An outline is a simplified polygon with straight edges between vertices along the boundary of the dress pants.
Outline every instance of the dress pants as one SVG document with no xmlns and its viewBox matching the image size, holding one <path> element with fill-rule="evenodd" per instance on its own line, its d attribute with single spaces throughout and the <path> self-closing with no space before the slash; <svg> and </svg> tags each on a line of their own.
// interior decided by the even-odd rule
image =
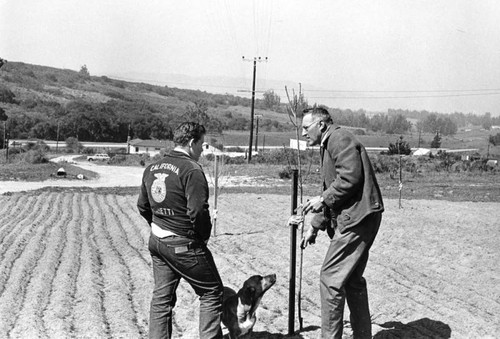
<svg viewBox="0 0 500 339">
<path fill-rule="evenodd" d="M 340 233 L 336 230 L 329 247 L 320 274 L 320 282 L 322 329 L 322 337 L 341 339 L 343 331 L 343 321 L 344 307 L 346 300 L 350 311 L 350 319 L 354 338 L 371 338 L 371 323 L 366 282 L 363 275 L 368 260 L 369 252 L 379 228 L 381 221 L 381 213 L 368 214 L 359 224 Z"/>
</svg>

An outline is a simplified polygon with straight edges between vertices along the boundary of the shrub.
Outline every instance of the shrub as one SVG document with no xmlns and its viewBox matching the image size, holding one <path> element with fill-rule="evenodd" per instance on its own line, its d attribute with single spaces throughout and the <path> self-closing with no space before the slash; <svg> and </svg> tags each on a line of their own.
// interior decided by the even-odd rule
<svg viewBox="0 0 500 339">
<path fill-rule="evenodd" d="M 20 154 L 25 152 L 26 151 L 22 148 L 18 147 L 11 147 L 10 149 L 9 147 L 8 153 L 9 151 L 9 155 L 15 155 Z"/>
<path fill-rule="evenodd" d="M 83 149 L 84 148 L 82 144 L 74 137 L 70 137 L 66 139 L 66 149 L 67 153 L 80 153 Z"/>
<path fill-rule="evenodd" d="M 83 147 L 83 150 L 82 148 L 81 153 L 87 155 L 91 155 L 97 153 L 97 149 L 90 147 Z"/>
<path fill-rule="evenodd" d="M 37 141 L 30 141 L 24 146 L 23 147 L 26 151 L 33 150 L 39 150 L 43 152 L 47 152 L 51 149 L 50 148 L 44 141 L 39 140 Z"/>
<path fill-rule="evenodd" d="M 411 152 L 411 148 L 408 142 L 404 141 L 402 135 L 394 144 L 390 142 L 387 154 L 390 155 L 398 154 L 405 155 L 409 155 Z"/>
<path fill-rule="evenodd" d="M 244 149 L 240 147 L 228 147 L 223 150 L 226 152 L 245 152 L 245 149 Z"/>
<path fill-rule="evenodd" d="M 109 92 L 105 92 L 105 95 L 112 98 L 121 100 L 125 100 L 125 99 L 124 95 L 118 92 L 112 91 L 107 91 Z"/>
<path fill-rule="evenodd" d="M 21 157 L 23 161 L 27 163 L 34 164 L 48 163 L 48 159 L 46 156 L 45 152 L 44 152 L 40 149 L 33 149 L 24 153 Z"/>
<path fill-rule="evenodd" d="M 398 168 L 399 164 L 399 160 L 398 157 L 395 157 L 381 154 L 376 156 L 371 159 L 372 165 L 374 169 L 375 173 L 386 173 L 391 172 Z"/>
<path fill-rule="evenodd" d="M 4 86 L 0 86 L 0 102 L 15 104 L 16 104 L 20 103 L 16 100 L 15 99 L 15 95 L 11 90 Z"/>
<path fill-rule="evenodd" d="M 431 148 L 439 148 L 441 145 L 441 138 L 439 134 L 440 133 L 437 133 L 432 141 L 430 145 Z"/>
<path fill-rule="evenodd" d="M 256 163 L 263 163 L 275 165 L 286 164 L 297 165 L 297 151 L 289 148 L 282 148 L 278 149 L 274 149 L 269 151 L 262 151 L 254 158 Z"/>
<path fill-rule="evenodd" d="M 204 158 L 205 160 L 211 162 L 209 161 L 214 161 L 215 157 L 214 154 L 210 154 L 212 153 L 208 154 L 207 154 L 202 157 L 202 159 Z"/>
<path fill-rule="evenodd" d="M 286 167 L 281 170 L 280 170 L 278 174 L 280 179 L 290 179 L 292 176 L 292 168 L 290 166 L 286 166 Z"/>
<path fill-rule="evenodd" d="M 116 155 L 111 158 L 108 163 L 111 164 L 119 164 L 123 163 L 127 161 L 127 157 L 125 155 L 119 154 L 120 155 Z"/>
<path fill-rule="evenodd" d="M 362 129 L 355 129 L 354 131 L 353 129 L 353 134 L 356 135 L 364 135 L 366 134 L 364 130 Z"/>
<path fill-rule="evenodd" d="M 56 82 L 58 81 L 57 77 L 53 74 L 46 74 L 46 76 L 44 77 L 48 78 L 46 79 L 52 82 Z"/>
<path fill-rule="evenodd" d="M 224 156 L 223 160 L 225 164 L 231 164 L 240 165 L 245 163 L 246 161 L 246 160 L 243 156 L 237 157 L 229 157 Z"/>
</svg>

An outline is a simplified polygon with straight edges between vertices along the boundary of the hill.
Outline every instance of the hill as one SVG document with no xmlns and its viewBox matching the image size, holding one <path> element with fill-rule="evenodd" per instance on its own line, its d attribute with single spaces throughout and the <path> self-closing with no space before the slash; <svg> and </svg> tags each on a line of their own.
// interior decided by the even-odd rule
<svg viewBox="0 0 500 339">
<path fill-rule="evenodd" d="M 126 142 L 127 138 L 156 139 L 167 139 L 172 137 L 172 129 L 182 121 L 191 120 L 203 123 L 208 129 L 211 143 L 230 145 L 247 145 L 250 126 L 251 99 L 227 94 L 215 94 L 202 91 L 155 85 L 141 82 L 126 81 L 105 76 L 91 76 L 85 66 L 78 71 L 28 64 L 20 62 L 7 62 L 0 70 L 0 120 L 4 120 L 2 110 L 8 116 L 6 137 L 12 139 L 65 140 L 72 136 L 81 141 Z M 443 132 L 442 147 L 455 148 L 479 148 L 482 154 L 498 154 L 497 147 L 489 149 L 487 128 L 500 124 L 500 118 L 493 118 L 487 114 L 481 116 L 459 113 L 448 115 L 433 112 L 390 109 L 387 113 L 371 115 L 363 110 L 355 111 L 329 108 L 334 121 L 341 125 L 354 127 L 364 145 L 372 147 L 386 147 L 402 133 L 412 147 L 429 147 L 437 128 L 453 126 L 454 131 L 447 134 Z M 278 146 L 287 145 L 290 138 L 296 137 L 287 115 L 285 105 L 279 97 L 270 102 L 265 98 L 255 100 L 256 127 L 258 123 L 259 146 Z M 0 124 L 0 135 L 4 136 L 4 124 Z M 1 149 L 5 138 L 0 138 Z M 307 107 L 307 97 L 303 103 Z"/>
<path fill-rule="evenodd" d="M 209 132 L 216 133 L 226 130 L 249 130 L 251 99 L 224 94 L 213 94 L 196 90 L 182 89 L 114 79 L 104 76 L 91 76 L 84 65 L 79 72 L 66 69 L 61 69 L 18 62 L 8 62 L 0 69 L 0 106 L 8 116 L 8 130 L 11 138 L 24 138 L 55 139 L 59 132 L 59 141 L 73 136 L 82 141 L 109 141 L 124 142 L 130 134 L 130 138 L 170 138 L 174 126 L 186 119 L 197 120 L 205 124 Z M 260 129 L 268 131 L 280 131 L 291 130 L 286 113 L 272 111 L 265 108 L 262 101 L 257 98 L 255 113 L 264 117 L 260 119 Z"/>
</svg>

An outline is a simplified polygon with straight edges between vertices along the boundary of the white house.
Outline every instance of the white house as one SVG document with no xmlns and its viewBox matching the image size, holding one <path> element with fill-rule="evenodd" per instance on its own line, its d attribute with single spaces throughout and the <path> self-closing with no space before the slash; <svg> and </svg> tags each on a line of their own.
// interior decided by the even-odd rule
<svg viewBox="0 0 500 339">
<path fill-rule="evenodd" d="M 144 154 L 146 153 L 152 156 L 159 154 L 161 150 L 172 149 L 174 146 L 173 142 L 169 140 L 150 140 L 134 139 L 129 141 L 129 150 L 128 150 L 130 154 Z"/>
</svg>

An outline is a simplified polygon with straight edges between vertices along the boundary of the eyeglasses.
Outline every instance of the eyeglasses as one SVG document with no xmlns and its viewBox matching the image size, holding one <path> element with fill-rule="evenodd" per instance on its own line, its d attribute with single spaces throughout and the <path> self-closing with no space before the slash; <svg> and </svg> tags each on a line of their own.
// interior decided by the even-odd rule
<svg viewBox="0 0 500 339">
<path fill-rule="evenodd" d="M 323 121 L 321 120 L 316 120 L 312 122 L 309 125 L 303 126 L 302 127 L 303 130 L 308 131 L 308 129 L 316 123 Z"/>
</svg>

